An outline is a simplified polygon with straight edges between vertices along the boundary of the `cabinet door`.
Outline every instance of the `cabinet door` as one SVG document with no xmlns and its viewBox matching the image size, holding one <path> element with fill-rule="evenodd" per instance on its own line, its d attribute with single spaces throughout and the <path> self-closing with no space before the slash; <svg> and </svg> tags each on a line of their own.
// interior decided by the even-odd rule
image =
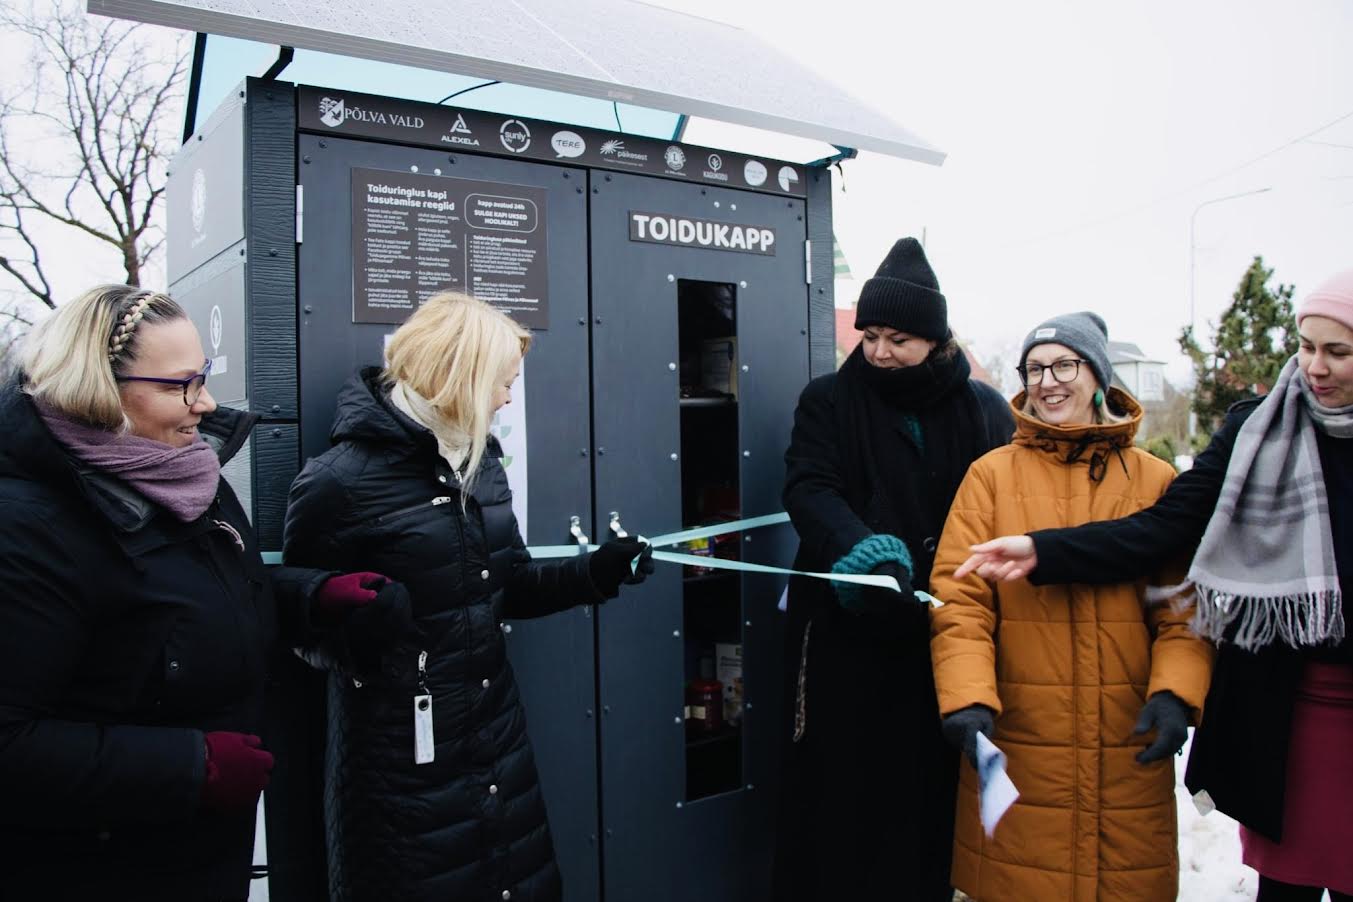
<svg viewBox="0 0 1353 902">
<path fill-rule="evenodd" d="M 597 539 L 616 511 L 626 531 L 652 536 L 723 519 L 778 513 L 784 462 L 795 402 L 808 374 L 804 201 L 618 174 L 591 174 L 592 364 Z M 785 580 L 777 576 L 708 573 L 660 562 L 655 575 L 599 610 L 598 639 L 604 880 L 607 898 L 661 900 L 767 899 L 781 734 L 782 628 L 776 605 Z M 713 554 L 788 567 L 796 544 L 788 524 L 715 539 Z M 733 698 L 713 718 L 697 692 L 687 701 L 688 684 L 729 671 L 737 649 L 741 654 L 741 711 Z"/>
<path fill-rule="evenodd" d="M 389 174 L 371 179 L 425 189 L 447 184 L 451 201 L 475 192 L 513 214 L 512 198 L 526 198 L 536 219 L 521 219 L 531 235 L 514 245 L 543 250 L 546 267 L 526 260 L 527 279 L 544 279 L 547 323 L 536 329 L 511 406 L 502 412 L 497 427 L 507 455 L 507 471 L 528 544 L 553 545 L 569 542 L 569 517 L 580 516 L 582 529 L 592 533 L 589 416 L 585 171 L 573 168 L 303 135 L 299 147 L 305 213 L 303 241 L 299 249 L 299 335 L 302 457 L 310 457 L 326 450 L 338 389 L 357 367 L 381 364 L 385 337 L 398 326 L 394 323 L 354 322 L 354 279 L 362 276 L 353 233 L 356 223 L 373 221 L 356 214 L 366 199 L 354 196 L 354 170 Z M 593 899 L 599 896 L 593 611 L 583 606 L 543 619 L 507 624 L 509 652 L 526 707 L 528 724 L 568 899 Z M 434 233 L 425 246 L 445 258 L 437 265 L 466 277 L 455 287 L 476 294 L 475 269 L 462 224 L 429 221 L 424 227 Z M 408 241 L 409 224 L 391 224 L 387 216 L 372 237 Z M 524 260 L 510 251 L 497 254 L 505 282 Z M 499 222 L 482 221 L 489 243 Z"/>
</svg>

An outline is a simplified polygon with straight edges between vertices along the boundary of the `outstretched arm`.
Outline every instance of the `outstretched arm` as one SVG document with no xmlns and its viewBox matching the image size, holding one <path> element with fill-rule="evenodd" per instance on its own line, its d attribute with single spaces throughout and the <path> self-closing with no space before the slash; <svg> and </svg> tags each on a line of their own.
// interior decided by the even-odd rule
<svg viewBox="0 0 1353 902">
<path fill-rule="evenodd" d="M 1252 407 L 1234 409 L 1191 469 L 1179 475 L 1154 505 L 1127 517 L 1072 527 L 1037 531 L 1023 536 L 1004 536 L 972 547 L 970 556 L 957 571 L 957 577 L 972 573 L 994 582 L 1027 578 L 1035 585 L 1070 583 L 1110 583 L 1131 581 L 1160 567 L 1161 562 L 1191 552 L 1201 538 L 1215 507 L 1230 459 L 1235 436 Z"/>
</svg>

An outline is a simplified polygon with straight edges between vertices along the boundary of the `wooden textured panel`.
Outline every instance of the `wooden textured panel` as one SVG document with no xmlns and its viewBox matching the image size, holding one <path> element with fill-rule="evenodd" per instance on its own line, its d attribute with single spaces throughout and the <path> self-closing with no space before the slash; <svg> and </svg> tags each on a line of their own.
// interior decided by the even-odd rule
<svg viewBox="0 0 1353 902">
<path fill-rule="evenodd" d="M 251 79 L 246 82 L 245 188 L 247 200 L 245 215 L 247 262 L 251 409 L 266 418 L 295 420 L 298 415 L 296 352 L 295 138 L 294 88 L 290 85 Z"/>
</svg>

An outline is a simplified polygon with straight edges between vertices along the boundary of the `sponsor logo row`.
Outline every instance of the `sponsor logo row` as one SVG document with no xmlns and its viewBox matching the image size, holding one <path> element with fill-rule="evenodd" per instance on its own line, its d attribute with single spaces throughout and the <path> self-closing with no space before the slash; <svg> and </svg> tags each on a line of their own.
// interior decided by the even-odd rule
<svg viewBox="0 0 1353 902">
<path fill-rule="evenodd" d="M 327 127 L 337 128 L 349 121 L 392 127 L 423 129 L 426 123 L 420 116 L 364 109 L 341 98 L 326 97 L 319 100 L 319 119 Z M 513 154 L 523 154 L 529 150 L 535 137 L 527 124 L 520 119 L 507 118 L 498 129 L 498 140 L 503 149 Z M 609 163 L 643 168 L 649 165 L 649 153 L 627 149 L 623 139 L 611 138 L 600 143 L 596 152 Z M 557 160 L 579 158 L 588 151 L 588 145 L 583 136 L 571 130 L 559 129 L 550 137 L 549 145 Z M 455 120 L 440 139 L 442 143 L 474 148 L 483 146 L 463 115 L 457 112 Z M 685 149 L 673 143 L 664 150 L 662 162 L 668 175 L 685 175 L 689 160 Z M 699 175 L 706 180 L 729 183 L 731 179 L 721 154 L 710 152 Z M 771 175 L 765 164 L 756 159 L 747 159 L 742 168 L 742 178 L 749 187 L 762 187 Z M 793 166 L 782 165 L 776 174 L 777 185 L 785 192 L 795 192 L 800 175 Z"/>
</svg>

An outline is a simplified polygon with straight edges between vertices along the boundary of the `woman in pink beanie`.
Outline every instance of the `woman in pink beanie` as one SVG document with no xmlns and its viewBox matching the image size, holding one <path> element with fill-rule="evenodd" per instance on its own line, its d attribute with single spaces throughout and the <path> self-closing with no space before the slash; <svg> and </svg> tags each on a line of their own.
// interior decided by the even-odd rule
<svg viewBox="0 0 1353 902">
<path fill-rule="evenodd" d="M 960 572 L 976 571 L 989 580 L 1025 579 L 1037 585 L 1116 582 L 1146 574 L 1182 549 L 1197 548 L 1188 574 L 1198 594 L 1194 628 L 1220 645 L 1202 722 L 1195 734 L 1185 782 L 1201 805 L 1213 805 L 1240 822 L 1244 861 L 1260 873 L 1259 902 L 1317 902 L 1327 888 L 1334 902 L 1353 900 L 1353 641 L 1345 637 L 1353 578 L 1353 268 L 1328 279 L 1305 298 L 1296 312 L 1301 344 L 1267 397 L 1236 403 L 1206 450 L 1154 506 L 1124 519 L 996 539 L 978 546 Z"/>
</svg>

